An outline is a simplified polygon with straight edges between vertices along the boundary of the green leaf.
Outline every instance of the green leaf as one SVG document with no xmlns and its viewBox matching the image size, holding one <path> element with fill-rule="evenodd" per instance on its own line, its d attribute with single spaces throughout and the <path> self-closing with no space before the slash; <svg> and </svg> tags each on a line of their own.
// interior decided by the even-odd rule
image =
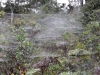
<svg viewBox="0 0 100 75">
<path fill-rule="evenodd" d="M 74 49 L 76 50 L 71 50 L 68 52 L 68 56 L 77 55 L 75 56 L 80 55 L 91 55 L 92 53 L 92 52 L 82 49 Z"/>
<path fill-rule="evenodd" d="M 85 45 L 83 43 L 79 42 L 78 43 L 76 47 L 76 49 L 85 49 Z"/>
<path fill-rule="evenodd" d="M 40 69 L 32 69 L 25 74 L 27 75 L 31 75 L 35 74 L 35 73 L 40 71 Z"/>
<path fill-rule="evenodd" d="M 78 72 L 73 72 L 75 73 L 71 72 L 63 72 L 58 75 L 78 75 Z"/>
<path fill-rule="evenodd" d="M 70 33 L 67 32 L 66 34 L 61 37 L 65 40 L 67 40 L 71 37 Z"/>
<path fill-rule="evenodd" d="M 17 58 L 20 58 L 22 53 L 21 52 L 17 52 L 17 56 L 16 54 Z"/>
<path fill-rule="evenodd" d="M 99 28 L 99 23 L 100 22 L 95 21 L 91 22 L 91 24 L 92 25 L 96 28 Z"/>
<path fill-rule="evenodd" d="M 86 31 L 82 33 L 85 35 L 88 35 L 88 31 Z"/>
</svg>

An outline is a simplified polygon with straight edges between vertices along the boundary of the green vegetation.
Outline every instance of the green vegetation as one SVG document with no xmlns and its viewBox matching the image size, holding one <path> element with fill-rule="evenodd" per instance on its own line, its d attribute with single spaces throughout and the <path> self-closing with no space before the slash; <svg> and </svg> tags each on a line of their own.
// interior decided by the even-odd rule
<svg viewBox="0 0 100 75">
<path fill-rule="evenodd" d="M 99 58 L 100 60 L 100 24 L 99 13 L 100 15 L 99 9 L 100 7 L 95 5 L 98 5 L 100 3 L 99 0 L 93 0 L 89 1 L 86 5 L 85 4 L 82 10 L 84 15 L 81 20 L 83 25 L 84 25 L 85 28 L 83 32 L 82 30 L 82 33 L 77 36 L 79 38 L 74 38 L 73 42 L 70 43 L 70 38 L 74 36 L 71 36 L 71 34 L 67 32 L 66 34 L 62 36 L 63 39 L 71 44 L 73 44 L 65 47 L 69 50 L 67 54 L 69 56 L 62 56 L 58 58 L 61 60 L 59 60 L 62 66 L 60 66 L 56 64 L 49 67 L 49 73 L 45 74 L 47 75 L 49 74 L 54 75 L 58 74 L 59 75 L 93 75 L 94 71 L 94 67 L 99 67 L 100 63 Z M 91 6 L 94 4 L 94 7 Z M 32 74 L 35 75 L 35 74 L 36 73 Z"/>
<path fill-rule="evenodd" d="M 4 11 L 0 11 L 0 18 L 4 18 L 5 14 L 5 12 Z"/>
<path fill-rule="evenodd" d="M 6 6 L 4 9 L 6 13 L 7 12 L 11 13 L 11 12 L 13 9 L 13 13 L 21 14 L 21 13 L 25 14 L 31 12 L 30 8 L 31 9 L 40 7 L 44 7 L 42 9 L 44 10 L 42 11 L 48 13 L 49 12 L 50 14 L 50 11 L 54 12 L 58 12 L 59 10 L 58 6 L 57 8 L 57 3 L 55 1 L 49 0 L 45 1 L 47 0 L 31 0 L 27 1 L 27 4 L 25 4 L 22 3 L 26 2 L 24 1 L 26 0 L 16 0 L 18 1 L 14 1 L 16 2 L 14 3 L 10 1 L 7 1 Z M 23 4 L 22 6 L 19 4 Z M 55 8 L 55 6 L 56 6 L 56 7 Z M 11 8 L 12 8 L 12 9 L 11 9 Z"/>
<path fill-rule="evenodd" d="M 94 57 L 95 57 L 94 60 L 96 59 L 99 60 L 100 58 L 99 44 L 100 40 L 99 41 L 100 37 L 100 33 L 99 35 L 100 31 L 100 21 L 99 23 L 100 19 L 99 18 L 100 14 L 99 16 L 100 12 L 99 10 L 100 6 L 100 0 L 90 0 L 83 8 L 83 13 L 84 15 L 82 20 L 85 20 L 83 22 L 86 28 L 86 29 L 83 33 L 83 34 L 79 36 L 84 37 L 80 40 L 86 45 L 86 49 L 92 51 L 94 53 L 96 53 Z M 99 66 L 99 63 L 98 64 Z"/>
<path fill-rule="evenodd" d="M 82 18 L 82 23 L 85 25 L 91 21 L 99 21 L 99 18 L 100 14 L 99 16 L 100 10 L 100 1 L 98 0 L 89 0 L 82 9 L 82 11 L 84 15 Z"/>
<path fill-rule="evenodd" d="M 13 21 L 14 26 L 19 27 L 22 25 L 25 25 L 26 24 L 24 19 L 18 18 L 14 18 L 14 23 Z"/>
<path fill-rule="evenodd" d="M 58 6 L 54 7 L 55 6 L 48 4 L 46 4 L 42 6 L 42 11 L 45 13 L 56 13 L 60 11 L 61 10 Z"/>
<path fill-rule="evenodd" d="M 13 75 L 17 74 L 17 75 L 21 74 L 22 70 L 24 72 L 26 72 L 28 68 L 29 68 L 31 63 L 32 63 L 32 59 L 30 57 L 33 52 L 34 48 L 33 47 L 33 43 L 31 41 L 27 40 L 26 41 L 27 35 L 27 34 L 20 26 L 20 28 L 15 30 L 14 35 L 15 33 L 16 42 L 18 43 L 15 48 L 14 48 L 10 50 L 5 50 L 7 53 L 6 57 L 6 61 L 2 62 L 4 63 L 0 62 L 1 65 L 4 65 L 2 66 L 0 66 L 0 68 L 2 68 L 2 71 L 1 69 L 0 73 L 2 72 L 3 75 L 10 75 L 15 74 Z"/>
<path fill-rule="evenodd" d="M 24 25 L 29 25 L 33 27 L 36 25 L 36 20 L 35 22 L 34 18 L 25 17 L 23 18 L 19 18 L 15 17 L 14 20 L 13 24 L 15 27 L 26 26 Z M 33 20 L 32 21 L 32 19 L 33 19 Z"/>
<path fill-rule="evenodd" d="M 32 37 L 30 41 L 28 35 L 27 31 L 24 30 L 24 26 L 29 26 L 30 24 L 32 28 L 33 27 L 36 25 L 36 21 L 32 18 L 26 17 L 20 17 L 22 18 L 15 17 L 13 23 L 14 29 L 10 30 L 12 31 L 12 35 L 14 35 L 14 39 L 13 43 L 9 42 L 9 44 L 15 46 L 11 48 L 5 49 L 0 48 L 0 52 L 6 52 L 5 61 L 4 59 L 2 63 L 0 60 L 0 74 L 3 75 L 94 75 L 94 69 L 95 67 L 99 67 L 100 69 L 100 17 L 100 0 L 90 0 L 83 6 L 82 10 L 83 16 L 81 19 L 81 21 L 84 27 L 84 30 L 76 36 L 73 37 L 74 34 L 72 34 L 68 32 L 64 35 L 62 37 L 63 40 L 69 43 L 63 46 L 59 47 L 55 46 L 57 45 L 51 46 L 48 44 L 44 46 L 44 47 L 48 45 L 56 50 L 60 50 L 58 51 L 62 54 L 59 56 L 55 56 L 41 57 L 37 57 L 31 58 L 31 55 L 36 54 L 36 55 L 40 53 L 44 48 L 40 46 L 34 45 L 33 40 L 33 35 L 30 37 Z M 37 6 L 40 6 L 36 3 L 41 2 L 40 5 L 44 9 L 42 9 L 45 13 L 54 12 L 58 12 L 60 9 L 57 7 L 53 7 L 53 5 L 49 5 L 52 3 L 49 4 L 50 1 L 42 0 L 37 2 L 33 0 L 31 0 L 35 5 L 35 2 Z M 22 11 L 21 9 L 18 5 L 14 5 L 12 2 L 12 6 L 14 6 L 14 13 L 26 13 L 24 9 Z M 1 40 L 0 41 L 0 45 L 3 44 L 3 45 L 5 44 L 4 40 L 6 39 L 4 35 L 0 35 Z M 4 18 L 5 14 L 4 10 L 0 12 L 0 17 L 3 18 Z M 5 9 L 6 13 L 7 12 L 11 9 L 10 8 L 9 2 Z M 28 4 L 22 7 L 30 7 L 31 9 L 31 3 Z M 100 71 L 99 73 L 97 69 L 95 75 L 96 75 L 96 73 L 100 74 Z M 35 51 L 37 52 L 32 52 Z"/>
</svg>

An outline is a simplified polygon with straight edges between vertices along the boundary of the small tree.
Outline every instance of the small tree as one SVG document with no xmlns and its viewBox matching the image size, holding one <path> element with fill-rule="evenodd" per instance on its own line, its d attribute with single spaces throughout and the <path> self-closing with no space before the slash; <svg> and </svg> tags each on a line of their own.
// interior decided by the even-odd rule
<svg viewBox="0 0 100 75">
<path fill-rule="evenodd" d="M 16 47 L 8 50 L 4 50 L 7 52 L 7 56 L 6 57 L 7 61 L 5 61 L 1 64 L 4 66 L 0 66 L 0 68 L 2 68 L 2 71 L 1 69 L 0 71 L 1 74 L 1 70 L 3 74 L 6 75 L 17 75 L 15 74 L 19 75 L 23 75 L 24 74 L 25 75 L 30 66 L 32 62 L 32 59 L 29 57 L 32 55 L 33 49 L 33 43 L 27 40 L 26 41 L 27 34 L 21 27 L 18 29 L 16 29 L 14 33 L 15 33 L 16 40 L 17 44 Z"/>
</svg>

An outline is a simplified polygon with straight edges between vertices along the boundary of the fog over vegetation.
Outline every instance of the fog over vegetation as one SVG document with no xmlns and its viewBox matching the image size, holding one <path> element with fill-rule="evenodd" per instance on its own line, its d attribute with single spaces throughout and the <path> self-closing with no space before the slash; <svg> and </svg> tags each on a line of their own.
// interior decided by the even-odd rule
<svg viewBox="0 0 100 75">
<path fill-rule="evenodd" d="M 100 0 L 0 0 L 0 75 L 100 75 Z"/>
</svg>

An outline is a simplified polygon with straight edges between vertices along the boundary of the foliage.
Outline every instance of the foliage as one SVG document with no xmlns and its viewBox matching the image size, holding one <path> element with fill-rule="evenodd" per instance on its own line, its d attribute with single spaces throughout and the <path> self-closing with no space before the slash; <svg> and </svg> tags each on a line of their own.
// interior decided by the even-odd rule
<svg viewBox="0 0 100 75">
<path fill-rule="evenodd" d="M 61 69 L 61 67 L 57 64 L 53 64 L 55 65 L 51 65 L 49 68 L 50 71 L 57 71 Z"/>
<path fill-rule="evenodd" d="M 19 27 L 22 25 L 25 25 L 26 23 L 24 19 L 18 18 L 14 18 L 14 23 L 13 21 L 14 26 Z"/>
<path fill-rule="evenodd" d="M 5 14 L 5 12 L 4 11 L 0 11 L 0 18 L 4 18 Z"/>
<path fill-rule="evenodd" d="M 78 49 L 85 49 L 85 45 L 83 43 L 79 42 L 78 42 L 75 48 Z"/>
<path fill-rule="evenodd" d="M 85 55 L 89 55 L 93 54 L 89 51 L 88 51 L 81 49 L 76 49 L 74 50 L 70 50 L 68 53 L 69 56 L 73 55 L 72 56 L 74 55 L 77 56 Z"/>
<path fill-rule="evenodd" d="M 80 34 L 79 35 L 78 42 L 74 42 L 73 47 L 74 48 L 69 48 L 73 46 L 68 46 L 69 51 L 65 52 L 69 55 L 66 57 L 61 56 L 60 59 L 61 57 L 60 63 L 61 65 L 58 64 L 59 62 L 57 58 L 57 60 L 53 58 L 52 62 L 50 59 L 49 61 L 45 60 L 43 61 L 42 65 L 37 62 L 36 65 L 37 63 L 40 69 L 38 69 L 33 69 L 29 71 L 28 70 L 27 75 L 40 75 L 40 73 L 39 71 L 43 69 L 46 73 L 46 68 L 48 71 L 45 75 L 58 75 L 56 74 L 63 75 L 92 75 L 94 67 L 100 65 L 99 61 L 100 57 L 100 24 L 99 20 L 100 20 L 98 16 L 99 16 L 99 12 L 98 8 L 100 8 L 96 5 L 99 5 L 99 0 L 90 0 L 83 8 L 83 15 L 84 13 L 83 19 L 84 19 L 83 23 L 85 24 L 85 28 L 83 32 Z M 17 73 L 17 75 L 20 75 L 20 73 L 23 69 L 25 72 L 27 68 L 29 70 L 29 67 L 33 66 L 30 64 L 34 61 L 29 57 L 32 55 L 34 48 L 33 43 L 31 41 L 27 40 L 27 34 L 24 30 L 20 25 L 22 25 L 27 24 L 25 23 L 30 21 L 28 20 L 23 20 L 19 18 L 18 18 L 14 20 L 14 25 L 18 26 L 18 28 L 14 30 L 16 34 L 15 35 L 16 40 L 15 40 L 17 44 L 16 47 L 15 47 L 10 50 L 6 50 L 7 52 L 7 59 L 10 59 L 5 62 L 3 62 L 3 67 L 1 63 L 0 64 L 2 67 L 3 68 L 2 73 L 5 73 L 5 75 L 13 74 Z M 46 5 L 43 10 L 44 10 L 48 13 L 52 10 L 51 5 Z M 62 36 L 64 40 L 70 40 L 68 39 L 72 36 L 68 33 L 66 33 L 66 34 Z M 32 21 L 29 23 L 33 25 L 36 23 L 33 21 Z M 47 1 L 45 0 L 40 0 L 43 1 L 43 4 Z M 5 36 L 1 35 L 1 39 L 3 39 L 3 37 Z M 91 7 L 93 3 L 93 5 L 95 6 Z M 74 49 L 73 50 L 69 50 L 70 49 Z M 44 75 L 45 74 L 41 74 L 42 75 Z M 39 60 L 34 60 L 37 61 Z M 33 0 L 35 1 L 37 0 Z M 66 48 L 65 50 L 67 50 Z M 57 64 L 55 64 L 56 62 Z"/>
<path fill-rule="evenodd" d="M 4 75 L 16 74 L 20 75 L 21 74 L 26 73 L 27 69 L 29 68 L 31 63 L 32 63 L 32 59 L 29 57 L 32 55 L 33 49 L 33 43 L 28 40 L 26 40 L 27 36 L 26 32 L 21 28 L 15 30 L 16 36 L 15 34 L 16 40 L 17 44 L 18 43 L 15 48 L 14 48 L 10 50 L 4 50 L 7 52 L 7 56 L 6 57 L 7 61 L 5 61 L 1 64 L 3 64 L 2 70 L 3 68 L 2 73 L 4 73 Z"/>
<path fill-rule="evenodd" d="M 24 8 L 26 7 L 23 5 L 22 6 L 19 4 L 23 2 L 21 0 L 20 2 L 18 1 L 18 0 L 14 2 L 16 3 L 13 3 L 9 1 L 7 1 L 6 6 L 4 9 L 6 13 L 7 12 L 11 13 L 11 6 L 12 8 L 14 13 L 20 14 L 23 13 L 28 13 L 29 11 L 29 10 Z M 27 9 L 28 7 L 26 6 Z"/>
<path fill-rule="evenodd" d="M 72 62 L 71 61 L 69 65 L 67 61 L 65 64 L 67 67 L 70 66 L 69 69 L 70 67 L 69 71 L 71 71 L 71 69 L 75 68 L 74 72 L 80 71 L 80 72 L 84 71 L 87 73 L 80 73 L 75 75 L 92 75 L 93 71 L 93 69 L 96 65 L 97 66 L 99 67 L 100 63 L 99 64 L 100 54 L 100 42 L 99 44 L 100 40 L 100 20 L 99 16 L 100 12 L 98 8 L 100 8 L 99 7 L 94 9 L 89 8 L 92 10 L 84 10 L 84 9 L 88 9 L 87 5 L 89 4 L 87 4 L 83 7 L 83 12 L 84 16 L 81 18 L 83 18 L 82 21 L 83 25 L 85 25 L 85 27 L 81 34 L 78 35 L 78 40 L 77 42 L 77 38 L 75 42 L 73 42 L 73 50 L 69 50 L 67 54 L 68 54 L 69 61 L 70 59 Z M 67 33 L 67 34 L 62 37 L 66 40 L 69 40 L 70 36 L 71 35 Z M 65 74 L 67 75 L 66 72 Z M 92 1 L 94 0 L 90 0 Z M 88 73 L 87 71 L 88 69 Z M 86 5 L 86 8 L 85 7 Z M 72 65 L 73 64 L 75 65 Z"/>
<path fill-rule="evenodd" d="M 42 9 L 45 13 L 49 13 L 51 8 L 51 7 L 52 6 L 47 5 L 43 6 L 43 9 Z"/>
<path fill-rule="evenodd" d="M 31 0 L 27 1 L 26 0 L 27 4 L 24 4 L 22 3 L 26 1 L 24 0 L 18 0 L 16 1 L 14 2 L 16 3 L 13 3 L 9 1 L 7 1 L 5 9 L 5 12 L 10 12 L 11 14 L 11 6 L 13 8 L 13 12 L 18 14 L 23 13 L 28 13 L 31 11 L 29 10 L 35 8 L 35 9 L 39 7 L 44 6 L 43 9 L 44 12 L 55 11 L 53 12 L 58 12 L 59 10 L 59 8 L 54 6 L 57 6 L 57 3 L 55 1 L 51 0 Z M 21 5 L 22 4 L 24 5 Z M 49 9 L 49 7 L 50 7 L 50 8 Z"/>
<path fill-rule="evenodd" d="M 82 20 L 85 20 L 83 22 L 86 27 L 86 30 L 82 33 L 84 34 L 80 36 L 83 37 L 81 40 L 85 40 L 84 43 L 85 44 L 87 49 L 90 50 L 92 50 L 94 52 L 98 52 L 99 54 L 98 50 L 99 42 L 100 42 L 99 37 L 100 39 L 100 33 L 99 35 L 100 31 L 100 25 L 99 21 L 100 21 L 99 17 L 100 15 L 99 16 L 100 12 L 100 8 L 99 10 L 100 6 L 100 0 L 90 0 L 90 2 L 89 0 L 85 6 L 84 6 L 82 10 L 84 15 Z"/>
<path fill-rule="evenodd" d="M 84 15 L 82 18 L 82 20 L 81 20 L 84 25 L 85 25 L 91 21 L 95 21 L 98 20 L 100 15 L 97 13 L 100 13 L 99 9 L 100 7 L 100 0 L 89 0 L 85 5 L 82 10 L 82 11 Z"/>
<path fill-rule="evenodd" d="M 83 43 L 84 46 L 85 44 L 85 48 L 83 45 L 83 49 L 85 49 L 84 52 L 86 53 L 82 53 L 85 55 L 81 55 L 82 62 L 80 62 L 81 65 L 79 66 L 88 65 L 88 66 L 87 70 L 88 69 L 91 67 L 92 71 L 94 66 L 95 68 L 95 65 L 98 65 L 99 67 L 100 63 L 98 63 L 99 59 L 100 59 L 100 55 L 99 48 L 98 49 L 99 45 L 100 39 L 99 41 L 100 37 L 100 33 L 99 35 L 100 31 L 100 25 L 99 21 L 89 21 L 87 25 L 86 23 L 85 29 L 79 36 L 79 40 L 81 43 L 81 45 L 77 45 L 81 47 Z M 78 54 L 77 53 L 78 50 L 74 51 L 73 49 L 72 54 L 76 55 L 74 54 Z M 70 51 L 69 50 L 70 53 L 69 54 L 72 52 Z M 82 67 L 84 68 L 87 66 Z M 87 62 L 88 59 L 89 62 Z M 78 53 L 80 53 L 79 51 Z M 91 66 L 89 66 L 90 64 Z"/>
<path fill-rule="evenodd" d="M 58 75 L 77 75 L 79 73 L 75 72 L 77 73 L 69 72 L 63 72 Z"/>
<path fill-rule="evenodd" d="M 53 3 L 52 5 L 48 4 L 46 4 L 42 6 L 42 11 L 45 13 L 53 13 L 61 11 L 59 10 L 61 9 L 57 6 L 53 6 Z"/>
<path fill-rule="evenodd" d="M 15 17 L 14 20 L 13 25 L 18 28 L 21 26 L 25 25 L 29 25 L 33 27 L 36 25 L 36 21 L 31 19 L 34 19 L 32 18 L 27 17 L 21 18 L 19 18 Z"/>
<path fill-rule="evenodd" d="M 87 4 L 82 8 L 84 9 L 83 12 L 84 16 L 83 17 L 84 21 L 83 22 L 85 26 L 85 30 L 80 34 L 79 35 L 78 42 L 75 42 L 74 45 L 73 50 L 68 51 L 68 55 L 70 56 L 68 56 L 66 61 L 63 61 L 66 59 L 62 59 L 62 64 L 61 62 L 62 66 L 60 68 L 60 66 L 55 64 L 50 66 L 49 67 L 49 74 L 54 75 L 55 75 L 60 72 L 60 75 L 92 75 L 94 67 L 97 66 L 99 66 L 100 65 L 99 61 L 100 57 L 100 29 L 99 14 L 99 9 L 98 11 L 99 6 L 96 5 L 99 5 L 99 0 L 92 0 L 87 3 L 89 4 Z M 63 36 L 62 36 L 65 40 L 69 40 L 70 36 L 71 37 L 69 33 L 67 33 Z M 51 8 L 47 6 L 46 8 L 45 6 L 46 11 L 47 11 Z M 94 4 L 94 5 L 92 8 L 91 6 Z"/>
<path fill-rule="evenodd" d="M 0 43 L 1 45 L 4 41 L 5 40 L 6 40 L 5 36 L 1 34 L 0 36 L 1 40 L 0 38 Z"/>
<path fill-rule="evenodd" d="M 96 65 L 97 66 L 99 67 L 100 63 L 99 64 L 100 54 L 99 46 L 100 38 L 100 17 L 99 19 L 100 15 L 99 16 L 100 12 L 100 0 L 90 0 L 90 2 L 89 0 L 83 8 L 82 11 L 84 15 L 82 18 L 82 22 L 85 27 L 84 32 L 83 30 L 82 34 L 79 35 L 79 39 L 85 46 L 85 50 L 88 51 L 92 52 L 91 55 L 90 59 L 87 59 L 91 62 L 87 62 L 90 64 L 87 64 L 92 66 L 90 66 L 93 71 L 93 69 Z"/>
<path fill-rule="evenodd" d="M 71 37 L 70 33 L 67 32 L 66 34 L 61 37 L 65 40 L 67 40 Z"/>
<path fill-rule="evenodd" d="M 87 73 L 83 71 L 83 72 L 78 71 L 76 72 L 72 72 L 68 71 L 70 72 L 63 72 L 58 75 L 91 75 L 91 73 Z"/>
<path fill-rule="evenodd" d="M 27 75 L 31 75 L 35 74 L 38 75 L 35 73 L 41 70 L 39 69 L 33 69 L 29 70 L 26 74 Z"/>
</svg>

